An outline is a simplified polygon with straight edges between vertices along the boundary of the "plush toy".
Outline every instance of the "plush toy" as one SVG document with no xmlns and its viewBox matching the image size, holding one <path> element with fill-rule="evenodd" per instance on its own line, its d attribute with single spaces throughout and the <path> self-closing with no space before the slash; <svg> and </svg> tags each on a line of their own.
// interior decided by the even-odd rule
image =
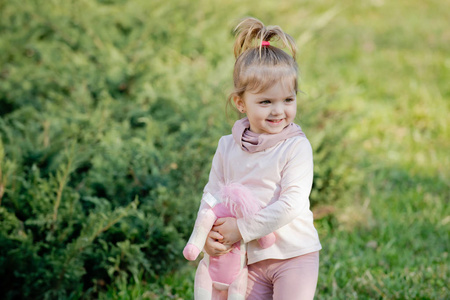
<svg viewBox="0 0 450 300">
<path fill-rule="evenodd" d="M 206 252 L 198 266 L 195 278 L 194 291 L 194 296 L 196 300 L 212 299 L 213 289 L 219 290 L 213 294 L 228 293 L 227 300 L 236 299 L 245 299 L 245 295 L 247 287 L 247 272 L 246 244 L 241 241 L 233 245 L 233 249 L 229 253 L 216 257 L 210 257 Z M 217 219 L 226 217 L 245 218 L 252 215 L 262 208 L 254 197 L 249 189 L 242 185 L 237 183 L 232 183 L 222 187 L 219 195 L 222 201 L 219 201 L 209 193 L 204 194 L 191 237 L 184 249 L 183 254 L 185 258 L 192 261 L 196 259 L 203 248 L 208 235 L 213 225 Z M 274 244 L 276 236 L 272 233 L 258 240 L 259 244 L 262 248 L 267 248 Z"/>
</svg>

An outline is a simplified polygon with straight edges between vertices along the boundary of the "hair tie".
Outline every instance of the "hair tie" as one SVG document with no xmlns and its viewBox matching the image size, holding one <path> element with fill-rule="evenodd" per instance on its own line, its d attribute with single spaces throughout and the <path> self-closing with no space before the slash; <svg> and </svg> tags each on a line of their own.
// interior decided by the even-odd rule
<svg viewBox="0 0 450 300">
<path fill-rule="evenodd" d="M 268 41 L 262 41 L 261 46 L 264 46 L 262 47 L 266 46 L 270 46 L 270 42 Z"/>
</svg>

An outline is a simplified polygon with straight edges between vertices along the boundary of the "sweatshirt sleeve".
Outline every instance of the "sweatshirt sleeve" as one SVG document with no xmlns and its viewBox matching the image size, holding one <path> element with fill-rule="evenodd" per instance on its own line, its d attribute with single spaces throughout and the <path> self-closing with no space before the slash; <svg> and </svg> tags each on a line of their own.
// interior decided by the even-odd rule
<svg viewBox="0 0 450 300">
<path fill-rule="evenodd" d="M 220 190 L 220 186 L 224 183 L 223 160 L 222 152 L 223 144 L 223 137 L 219 141 L 218 146 L 213 158 L 208 182 L 204 189 L 204 194 L 209 193 L 215 197 L 217 197 Z"/>
<path fill-rule="evenodd" d="M 245 243 L 264 236 L 284 226 L 292 221 L 306 210 L 309 210 L 309 197 L 312 185 L 313 177 L 313 159 L 311 145 L 307 139 L 302 139 L 292 147 L 294 148 L 282 170 L 280 186 L 281 190 L 280 196 L 277 200 L 260 211 L 251 218 L 244 219 L 242 218 L 237 220 L 238 227 Z"/>
</svg>

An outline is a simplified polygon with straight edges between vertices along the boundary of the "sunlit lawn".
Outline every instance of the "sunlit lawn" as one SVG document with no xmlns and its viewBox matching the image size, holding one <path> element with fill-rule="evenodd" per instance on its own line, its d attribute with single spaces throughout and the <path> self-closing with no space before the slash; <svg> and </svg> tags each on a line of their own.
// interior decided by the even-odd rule
<svg viewBox="0 0 450 300">
<path fill-rule="evenodd" d="M 330 203 L 325 199 L 314 207 L 317 218 L 316 222 L 323 246 L 317 299 L 448 299 L 450 295 L 448 285 L 449 272 L 448 261 L 450 222 L 449 198 L 450 166 L 448 152 L 450 148 L 449 120 L 450 90 L 450 28 L 448 24 L 450 11 L 444 1 L 345 1 L 335 5 L 330 1 L 259 5 L 251 9 L 246 1 L 240 15 L 253 15 L 269 23 L 279 24 L 298 40 L 300 51 L 299 60 L 302 71 L 299 120 L 314 146 L 323 143 L 324 136 L 339 135 L 339 143 L 331 146 L 339 155 L 332 156 L 332 165 L 341 169 L 339 178 L 349 187 L 339 195 L 337 203 Z M 173 295 L 177 298 L 191 299 L 195 266 L 186 263 L 187 268 L 161 280 L 161 289 L 152 284 L 149 291 L 144 288 L 143 296 L 152 299 L 163 293 L 162 299 Z M 232 15 L 231 11 L 238 11 L 239 3 L 233 3 L 218 15 Z M 125 290 L 110 290 L 110 295 L 118 295 Z M 127 286 L 129 293 L 135 292 L 135 287 Z M 228 33 L 229 28 L 218 28 Z"/>
</svg>

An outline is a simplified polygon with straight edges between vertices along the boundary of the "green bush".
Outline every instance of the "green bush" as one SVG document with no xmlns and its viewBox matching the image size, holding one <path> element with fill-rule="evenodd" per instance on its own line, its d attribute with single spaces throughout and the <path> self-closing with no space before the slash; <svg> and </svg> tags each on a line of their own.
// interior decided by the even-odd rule
<svg viewBox="0 0 450 300">
<path fill-rule="evenodd" d="M 179 1 L 176 6 L 162 1 L 35 1 L 8 1 L 0 3 L 0 158 L 0 294 L 9 299 L 95 298 L 109 286 L 123 286 L 143 280 L 152 283 L 186 263 L 181 253 L 192 227 L 201 194 L 208 177 L 210 163 L 219 137 L 230 132 L 230 122 L 225 116 L 226 87 L 230 87 L 233 62 L 231 48 L 219 46 L 232 43 L 232 36 L 227 28 L 233 10 L 221 15 L 201 1 Z M 344 127 L 311 138 L 318 147 L 316 159 L 315 188 L 311 198 L 313 203 L 336 201 L 345 185 L 348 168 L 338 168 L 338 159 L 343 152 L 335 152 L 327 146 L 330 138 L 337 143 L 346 131 Z"/>
</svg>

